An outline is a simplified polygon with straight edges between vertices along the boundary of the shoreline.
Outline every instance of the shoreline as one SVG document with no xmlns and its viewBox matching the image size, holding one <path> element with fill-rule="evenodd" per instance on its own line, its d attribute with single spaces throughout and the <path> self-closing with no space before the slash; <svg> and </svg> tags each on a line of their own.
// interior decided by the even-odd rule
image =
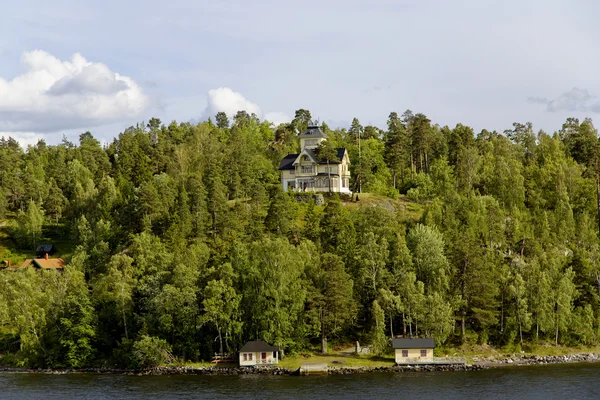
<svg viewBox="0 0 600 400">
<path fill-rule="evenodd" d="M 571 355 L 551 356 L 525 355 L 514 355 L 504 358 L 482 358 L 474 357 L 471 364 L 442 365 L 426 364 L 368 366 L 370 367 L 359 366 L 355 367 L 345 366 L 329 366 L 326 375 L 345 375 L 384 372 L 400 373 L 405 372 L 445 372 L 478 371 L 493 368 L 500 368 L 524 366 L 534 366 L 555 364 L 600 363 L 600 353 L 580 353 Z M 225 376 L 247 375 L 294 376 L 299 375 L 299 369 L 294 369 L 278 367 L 241 367 L 217 366 L 203 367 L 181 366 L 164 366 L 146 369 L 106 368 L 34 368 L 4 367 L 0 366 L 0 374 L 10 373 L 23 374 L 47 374 L 51 375 L 72 374 L 96 374 L 141 376 L 150 375 L 154 376 L 163 375 L 203 375 L 212 376 L 216 375 Z"/>
</svg>

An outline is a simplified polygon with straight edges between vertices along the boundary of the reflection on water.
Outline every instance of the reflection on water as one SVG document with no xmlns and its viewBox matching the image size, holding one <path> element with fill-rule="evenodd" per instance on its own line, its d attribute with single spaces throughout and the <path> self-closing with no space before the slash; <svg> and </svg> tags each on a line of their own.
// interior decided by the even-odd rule
<svg viewBox="0 0 600 400">
<path fill-rule="evenodd" d="M 238 376 L 123 376 L 82 374 L 60 375 L 24 374 L 0 374 L 0 399 L 134 399 L 165 398 L 205 399 L 218 398 L 245 399 L 360 399 L 368 398 L 389 399 L 393 398 L 420 399 L 468 399 L 473 398 L 489 400 L 502 399 L 600 399 L 600 389 L 597 384 L 600 373 L 600 364 L 578 364 L 574 365 L 527 366 L 495 369 L 473 372 L 379 373 L 356 375 L 338 375 L 314 377 L 267 376 L 250 375 Z"/>
</svg>

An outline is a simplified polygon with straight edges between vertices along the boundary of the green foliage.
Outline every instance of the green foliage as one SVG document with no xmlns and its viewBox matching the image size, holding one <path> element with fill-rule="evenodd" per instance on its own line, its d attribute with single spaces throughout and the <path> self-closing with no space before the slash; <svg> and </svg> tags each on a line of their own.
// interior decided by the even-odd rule
<svg viewBox="0 0 600 400">
<path fill-rule="evenodd" d="M 144 335 L 133 344 L 133 355 L 138 365 L 143 368 L 152 368 L 172 362 L 173 358 L 170 352 L 170 346 L 164 339 L 160 339 L 152 336 Z"/>
<path fill-rule="evenodd" d="M 538 343 L 597 345 L 600 328 L 600 255 L 598 192 L 600 177 L 600 144 L 592 121 L 569 118 L 556 134 L 535 133 L 530 123 L 516 123 L 503 134 L 484 130 L 476 136 L 469 126 L 440 127 L 418 112 L 390 113 L 385 131 L 353 120 L 349 130 L 321 126 L 329 138 L 317 151 L 321 159 L 337 162 L 334 147 L 346 147 L 351 160 L 351 189 L 361 191 L 359 203 L 330 194 L 322 206 L 282 192 L 278 168 L 282 156 L 297 152 L 297 132 L 303 132 L 312 117 L 307 109 L 299 109 L 291 123 L 275 126 L 243 111 L 231 120 L 220 112 L 213 122 L 163 124 L 158 118 L 126 129 L 105 149 L 89 132 L 81 134 L 77 145 L 65 140 L 55 146 L 40 142 L 23 150 L 14 139 L 0 139 L 0 214 L 8 217 L 0 239 L 3 256 L 15 266 L 33 254 L 38 243 L 54 243 L 67 263 L 64 272 L 0 268 L 0 352 L 20 365 L 74 367 L 106 363 L 152 367 L 176 358 L 193 361 L 208 360 L 217 352 L 235 353 L 248 339 L 263 339 L 291 353 L 318 347 L 327 352 L 328 340 L 346 344 L 358 339 L 371 340 L 378 353 L 385 352 L 389 336 L 429 336 L 442 346 L 476 341 L 512 350 Z"/>
</svg>

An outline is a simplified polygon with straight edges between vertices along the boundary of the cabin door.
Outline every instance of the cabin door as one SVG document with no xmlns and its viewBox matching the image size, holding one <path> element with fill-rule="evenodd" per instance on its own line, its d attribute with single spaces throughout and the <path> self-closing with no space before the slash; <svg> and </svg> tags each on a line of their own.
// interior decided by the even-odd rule
<svg viewBox="0 0 600 400">
<path fill-rule="evenodd" d="M 262 363 L 265 364 L 266 364 L 267 357 L 267 353 L 266 352 L 262 352 L 261 355 Z"/>
</svg>

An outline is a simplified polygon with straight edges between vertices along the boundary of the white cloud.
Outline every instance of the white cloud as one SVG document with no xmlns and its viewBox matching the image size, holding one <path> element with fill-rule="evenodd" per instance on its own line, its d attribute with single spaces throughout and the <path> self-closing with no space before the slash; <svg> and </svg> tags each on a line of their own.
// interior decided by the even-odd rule
<svg viewBox="0 0 600 400">
<path fill-rule="evenodd" d="M 74 54 L 70 61 L 62 61 L 50 54 L 39 49 L 23 53 L 21 61 L 26 70 L 22 74 L 8 81 L 0 77 L 0 130 L 8 132 L 50 132 L 61 130 L 92 127 L 139 116 L 149 103 L 148 98 L 138 84 L 130 78 L 111 71 L 105 64 L 88 62 L 81 54 Z"/>
<path fill-rule="evenodd" d="M 245 111 L 249 114 L 256 114 L 257 117 L 262 119 L 263 114 L 259 105 L 249 100 L 240 93 L 233 90 L 227 87 L 222 87 L 209 90 L 207 96 L 207 106 L 202 114 L 202 118 L 206 119 L 210 117 L 214 117 L 218 112 L 225 112 L 231 120 L 238 111 Z M 264 115 L 264 119 L 276 125 L 291 121 L 290 117 L 284 113 L 280 112 L 268 112 Z"/>
<path fill-rule="evenodd" d="M 11 137 L 17 141 L 24 149 L 29 145 L 34 145 L 40 140 L 45 137 L 41 134 L 30 132 L 0 132 L 0 137 L 3 137 L 7 139 Z"/>
<path fill-rule="evenodd" d="M 268 121 L 273 123 L 276 127 L 277 126 L 282 123 L 286 123 L 291 121 L 293 119 L 284 113 L 280 112 L 270 112 L 266 114 L 264 119 Z"/>
<path fill-rule="evenodd" d="M 256 104 L 246 99 L 241 93 L 233 91 L 231 88 L 225 87 L 208 90 L 208 103 L 203 115 L 205 118 L 212 117 L 219 112 L 224 112 L 231 118 L 239 111 L 245 111 L 249 114 L 255 113 L 259 118 L 262 114 L 260 107 Z"/>
<path fill-rule="evenodd" d="M 561 111 L 578 112 L 586 112 L 591 111 L 596 112 L 600 112 L 600 104 L 597 100 L 597 96 L 591 95 L 586 89 L 574 88 L 562 94 L 554 99 L 548 99 L 544 97 L 530 97 L 529 101 L 533 103 L 546 105 L 546 111 L 553 112 Z"/>
</svg>

